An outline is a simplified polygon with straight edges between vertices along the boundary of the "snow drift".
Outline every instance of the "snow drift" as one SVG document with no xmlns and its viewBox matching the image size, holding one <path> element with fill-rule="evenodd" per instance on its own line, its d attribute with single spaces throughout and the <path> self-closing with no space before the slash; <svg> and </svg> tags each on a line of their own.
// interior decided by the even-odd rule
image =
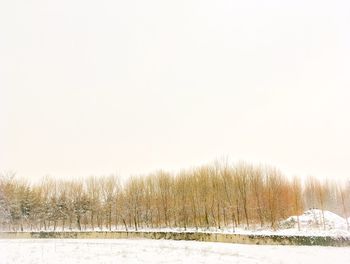
<svg viewBox="0 0 350 264">
<path fill-rule="evenodd" d="M 316 229 L 314 228 L 322 229 L 324 228 L 328 230 L 336 229 L 343 230 L 347 230 L 347 226 L 346 219 L 332 212 L 328 211 L 323 211 L 319 209 L 312 209 L 306 211 L 301 215 L 299 217 L 300 227 L 303 229 Z M 282 221 L 281 226 L 287 228 L 297 228 L 298 222 L 298 216 L 292 216 L 286 219 L 287 220 Z"/>
</svg>

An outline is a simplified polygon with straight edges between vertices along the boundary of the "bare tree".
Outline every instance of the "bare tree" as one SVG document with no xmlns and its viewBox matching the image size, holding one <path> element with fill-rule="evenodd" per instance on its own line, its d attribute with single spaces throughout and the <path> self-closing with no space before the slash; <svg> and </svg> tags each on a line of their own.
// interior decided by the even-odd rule
<svg viewBox="0 0 350 264">
<path fill-rule="evenodd" d="M 296 177 L 293 179 L 292 186 L 293 200 L 294 204 L 293 205 L 294 213 L 297 217 L 297 222 L 299 232 L 300 230 L 300 222 L 299 215 L 302 211 L 303 207 L 302 206 L 302 187 L 300 178 Z"/>
<path fill-rule="evenodd" d="M 343 212 L 346 222 L 348 232 L 350 230 L 348 210 L 347 206 L 350 204 L 350 185 L 350 181 L 348 184 L 344 186 L 339 186 L 338 184 L 338 191 L 340 198 L 343 211 Z"/>
<path fill-rule="evenodd" d="M 116 176 L 113 175 L 108 177 L 104 177 L 100 179 L 100 186 L 102 194 L 103 201 L 107 219 L 106 224 L 107 228 L 111 231 L 112 227 L 112 218 L 113 204 L 115 204 L 116 200 L 116 195 L 119 190 L 119 183 L 116 177 Z"/>
<path fill-rule="evenodd" d="M 245 217 L 246 223 L 247 228 L 249 228 L 248 206 L 249 188 L 249 176 L 252 172 L 252 167 L 244 163 L 241 163 L 236 167 L 235 172 L 234 180 L 237 188 L 240 199 L 240 201 L 242 204 Z"/>
</svg>

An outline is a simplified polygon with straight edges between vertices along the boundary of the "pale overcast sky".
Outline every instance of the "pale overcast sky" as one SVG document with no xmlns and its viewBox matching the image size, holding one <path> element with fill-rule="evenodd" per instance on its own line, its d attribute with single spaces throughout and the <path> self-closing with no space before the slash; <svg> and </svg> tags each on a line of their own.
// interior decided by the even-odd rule
<svg viewBox="0 0 350 264">
<path fill-rule="evenodd" d="M 287 174 L 304 176 L 311 175 L 333 178 L 344 178 L 350 175 L 350 1 L 322 0 L 265 1 L 203 0 L 94 0 L 11 0 L 0 2 L 0 171 L 14 170 L 21 176 L 36 179 L 48 174 L 57 177 L 78 177 L 116 173 L 125 177 L 131 174 L 147 173 L 160 168 L 174 171 L 210 162 L 217 158 L 228 157 L 232 161 L 240 160 L 277 166 Z"/>
</svg>

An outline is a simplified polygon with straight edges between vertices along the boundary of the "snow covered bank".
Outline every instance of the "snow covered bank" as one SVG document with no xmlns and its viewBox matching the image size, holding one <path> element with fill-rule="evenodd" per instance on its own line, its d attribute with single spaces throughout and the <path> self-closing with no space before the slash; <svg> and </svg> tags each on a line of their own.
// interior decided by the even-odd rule
<svg viewBox="0 0 350 264">
<path fill-rule="evenodd" d="M 0 238 L 5 239 L 31 239 L 35 238 L 52 239 L 104 239 L 152 239 L 159 240 L 163 239 L 170 240 L 183 240 L 194 241 L 217 242 L 231 243 L 248 244 L 271 245 L 309 245 L 332 246 L 350 246 L 350 237 L 346 237 L 338 236 L 334 237 L 330 236 L 306 236 L 284 235 L 276 235 L 272 233 L 264 234 L 236 234 L 193 232 L 154 232 L 150 231 L 146 232 L 139 231 L 135 232 L 115 231 L 107 231 L 105 232 L 0 232 Z"/>
<path fill-rule="evenodd" d="M 249 264 L 253 263 L 270 264 L 277 264 L 314 263 L 323 264 L 334 263 L 341 264 L 350 263 L 350 250 L 346 248 L 318 247 L 272 246 L 263 246 L 232 244 L 214 243 L 206 243 L 190 241 L 143 240 L 30 240 L 0 240 L 0 262 L 3 264 L 54 264 L 63 263 L 67 264 L 76 263 L 84 263 L 88 264 L 103 263 L 142 263 L 146 264 L 151 263 L 241 263 Z"/>
<path fill-rule="evenodd" d="M 334 246 L 350 246 L 350 233 L 347 229 L 347 224 L 345 219 L 331 212 L 313 209 L 305 212 L 299 216 L 292 216 L 281 222 L 281 229 L 277 230 L 270 230 L 266 228 L 257 228 L 248 230 L 243 228 L 226 228 L 222 229 L 212 228 L 146 228 L 137 230 L 121 231 L 113 231 L 105 230 L 95 231 L 87 229 L 83 231 L 78 231 L 74 230 L 68 231 L 52 231 L 49 227 L 48 231 L 42 231 L 32 232 L 28 231 L 22 232 L 0 232 L 0 238 L 24 238 L 28 239 L 35 238 L 58 238 L 65 239 L 69 238 L 82 239 L 108 239 L 112 238 L 117 239 L 134 238 L 182 240 L 191 240 L 211 242 L 219 242 L 249 244 L 276 245 L 311 245 Z M 300 230 L 298 230 L 298 220 L 300 224 Z"/>
</svg>

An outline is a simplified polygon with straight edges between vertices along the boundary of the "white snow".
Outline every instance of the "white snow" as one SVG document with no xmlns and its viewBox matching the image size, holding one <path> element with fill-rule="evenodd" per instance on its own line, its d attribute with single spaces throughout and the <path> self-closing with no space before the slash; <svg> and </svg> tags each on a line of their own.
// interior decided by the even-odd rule
<svg viewBox="0 0 350 264">
<path fill-rule="evenodd" d="M 341 231 L 346 231 L 347 229 L 346 219 L 332 212 L 328 211 L 324 211 L 317 209 L 312 209 L 307 211 L 306 211 L 301 215 L 299 217 L 300 225 L 302 229 L 307 230 L 320 229 L 318 230 L 324 229 L 323 220 L 324 216 L 324 223 L 327 230 L 339 231 L 341 234 Z M 291 216 L 282 223 L 286 223 L 285 224 L 289 223 L 294 224 L 293 228 L 297 228 L 297 220 L 298 222 L 297 216 Z M 332 232 L 329 233 L 332 235 Z"/>
<path fill-rule="evenodd" d="M 248 264 L 253 263 L 285 264 L 314 263 L 320 264 L 325 263 L 334 263 L 341 264 L 350 263 L 350 252 L 349 248 L 322 247 L 314 246 L 273 246 L 232 244 L 186 241 L 152 240 L 98 240 L 94 239 L 90 240 L 73 240 L 59 239 L 55 240 L 47 239 L 29 239 L 25 240 L 17 239 L 10 240 L 6 239 L 0 239 L 0 263 L 5 264 L 37 264 L 46 263 L 59 264 L 63 263 L 67 264 L 76 263 L 126 263 L 124 264 L 134 263 L 244 263 Z"/>
</svg>

